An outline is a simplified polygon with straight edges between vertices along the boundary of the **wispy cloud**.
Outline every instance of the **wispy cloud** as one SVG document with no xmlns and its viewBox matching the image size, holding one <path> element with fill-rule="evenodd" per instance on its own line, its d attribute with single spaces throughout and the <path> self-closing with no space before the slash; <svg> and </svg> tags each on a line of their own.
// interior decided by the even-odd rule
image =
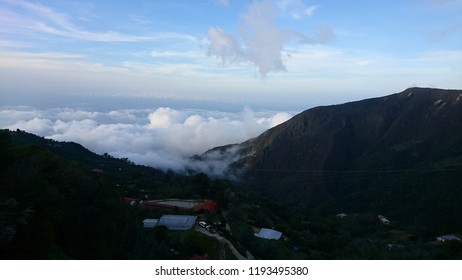
<svg viewBox="0 0 462 280">
<path fill-rule="evenodd" d="M 26 30 L 52 35 L 78 39 L 86 41 L 105 42 L 134 42 L 154 40 L 166 40 L 177 39 L 197 41 L 197 38 L 191 35 L 171 32 L 164 32 L 145 35 L 141 35 L 127 34 L 115 31 L 109 30 L 101 32 L 91 30 L 87 30 L 76 25 L 70 16 L 59 12 L 52 8 L 36 2 L 30 2 L 22 0 L 13 1 L 5 0 L 6 6 L 4 9 L 4 23 L 15 29 Z"/>
<path fill-rule="evenodd" d="M 322 90 L 322 85 L 337 82 L 342 83 L 342 92 L 366 91 L 377 94 L 385 94 L 401 90 L 414 84 L 423 87 L 431 86 L 449 88 L 461 88 L 462 68 L 459 63 L 462 58 L 462 51 L 439 51 L 419 52 L 405 58 L 387 53 L 364 49 L 342 49 L 330 47 L 310 46 L 306 45 L 292 54 L 285 62 L 293 80 L 297 80 L 299 87 Z"/>
<path fill-rule="evenodd" d="M 327 27 L 318 31 L 314 36 L 309 36 L 301 32 L 281 28 L 276 21 L 277 11 L 273 1 L 267 0 L 253 2 L 242 16 L 239 35 L 243 42 L 238 41 L 234 36 L 224 31 L 218 27 L 210 27 L 208 31 L 208 37 L 210 41 L 209 51 L 209 55 L 215 56 L 221 59 L 224 65 L 238 63 L 249 63 L 256 67 L 259 73 L 260 77 L 265 78 L 269 72 L 278 72 L 287 70 L 282 60 L 284 45 L 297 38 L 299 43 L 305 43 L 312 44 L 325 43 L 332 39 L 334 35 L 331 29 Z M 292 10 L 294 5 L 298 4 L 302 5 L 301 1 L 279 1 L 280 9 L 287 11 Z M 315 9 L 307 7 L 305 13 L 312 13 Z"/>
<path fill-rule="evenodd" d="M 228 6 L 230 1 L 231 0 L 215 0 L 215 2 L 219 4 L 224 6 Z"/>
<path fill-rule="evenodd" d="M 335 38 L 335 35 L 333 31 L 330 27 L 326 26 L 320 28 L 318 28 L 313 35 L 307 35 L 303 33 L 297 32 L 293 32 L 298 36 L 299 40 L 299 43 L 308 44 L 325 44 L 329 42 Z"/>
<path fill-rule="evenodd" d="M 431 41 L 436 43 L 441 42 L 448 38 L 450 36 L 454 34 L 456 34 L 461 30 L 462 26 L 461 22 L 456 22 L 451 25 L 441 29 L 435 30 L 429 33 L 429 38 Z"/>
<path fill-rule="evenodd" d="M 0 50 L 0 67 L 4 69 L 18 69 L 32 71 L 46 70 L 39 75 L 48 75 L 51 79 L 58 72 L 67 73 L 70 80 L 78 79 L 80 74 L 100 73 L 107 75 L 107 79 L 113 79 L 117 80 L 123 76 L 137 77 L 140 79 L 150 75 L 162 75 L 169 76 L 173 74 L 177 77 L 218 77 L 222 74 L 218 71 L 214 71 L 214 65 L 213 61 L 202 53 L 194 51 L 183 52 L 173 51 L 153 51 L 149 54 L 152 56 L 152 61 L 148 62 L 133 61 L 127 60 L 116 64 L 110 65 L 99 62 L 92 62 L 84 55 L 73 53 L 51 52 L 22 52 L 16 51 Z M 22 78 L 18 76 L 18 81 Z"/>
<path fill-rule="evenodd" d="M 45 70 L 73 72 L 77 71 L 92 72 L 111 72 L 123 70 L 121 67 L 107 66 L 100 63 L 93 63 L 84 61 L 85 56 L 73 53 L 51 52 L 28 52 L 6 51 L 0 51 L 0 55 L 3 59 L 0 59 L 0 66 L 5 69 L 17 69 L 40 70 Z M 55 73 L 50 73 L 48 74 L 52 75 Z"/>
<path fill-rule="evenodd" d="M 220 28 L 216 27 L 212 27 L 207 31 L 210 42 L 209 50 L 208 54 L 214 56 L 221 58 L 223 65 L 239 62 L 244 58 L 244 54 L 241 48 L 233 37 L 233 36 L 227 33 Z"/>
<path fill-rule="evenodd" d="M 0 40 L 0 48 L 23 48 L 30 47 L 31 45 L 31 44 L 23 42 L 11 40 Z"/>
<path fill-rule="evenodd" d="M 304 14 L 308 16 L 312 16 L 314 13 L 314 11 L 319 7 L 317 6 L 308 6 L 310 7 L 306 7 L 304 10 Z"/>
<path fill-rule="evenodd" d="M 198 59 L 202 59 L 205 57 L 204 56 L 203 52 L 195 51 L 183 51 L 163 50 L 152 50 L 150 53 L 151 56 L 155 58 L 179 58 Z"/>
<path fill-rule="evenodd" d="M 26 58 L 30 58 L 57 59 L 77 59 L 82 58 L 85 56 L 78 54 L 67 53 L 55 52 L 39 52 L 35 53 L 27 52 L 15 52 L 16 55 L 19 56 Z"/>
<path fill-rule="evenodd" d="M 316 9 L 318 9 L 318 6 L 314 5 L 310 6 L 305 4 L 304 1 L 300 0 L 276 0 L 275 2 L 277 7 L 280 14 L 285 17 L 289 17 L 296 20 L 300 20 L 308 16 L 308 17 L 313 15 Z"/>
</svg>

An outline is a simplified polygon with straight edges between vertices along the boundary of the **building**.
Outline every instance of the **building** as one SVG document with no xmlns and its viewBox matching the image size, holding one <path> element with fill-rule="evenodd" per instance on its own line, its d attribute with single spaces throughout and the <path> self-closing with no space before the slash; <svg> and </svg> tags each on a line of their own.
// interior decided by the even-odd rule
<svg viewBox="0 0 462 280">
<path fill-rule="evenodd" d="M 163 200 L 151 200 L 145 201 L 145 207 L 150 207 L 162 209 L 166 209 L 186 212 L 191 211 L 195 211 L 195 208 L 199 205 L 201 205 L 201 201 L 197 200 L 174 199 L 173 199 L 167 199 Z"/>
<path fill-rule="evenodd" d="M 202 203 L 202 209 L 207 211 L 210 212 L 215 212 L 217 209 L 217 202 L 216 202 L 213 200 L 207 200 Z"/>
<path fill-rule="evenodd" d="M 460 241 L 461 239 L 454 235 L 442 235 L 444 236 L 440 236 L 436 238 L 437 240 L 441 242 L 454 241 Z"/>
<path fill-rule="evenodd" d="M 159 220 L 157 219 L 146 219 L 144 220 L 143 221 L 143 228 L 153 228 L 157 226 Z"/>
<path fill-rule="evenodd" d="M 259 232 L 254 234 L 256 237 L 266 239 L 274 240 L 278 240 L 281 238 L 282 234 L 281 232 L 271 229 L 263 228 L 261 228 Z"/>
<path fill-rule="evenodd" d="M 211 212 L 215 212 L 217 208 L 217 203 L 212 200 L 196 200 L 190 199 L 192 200 L 186 199 L 165 199 L 163 200 L 150 200 L 144 201 L 143 207 L 152 208 L 165 209 L 177 211 L 188 212 L 198 212 L 204 210 Z"/>
<path fill-rule="evenodd" d="M 157 226 L 164 226 L 168 228 L 170 230 L 188 230 L 193 228 L 196 222 L 197 218 L 197 216 L 184 215 L 163 215 L 159 220 L 157 224 Z"/>
<path fill-rule="evenodd" d="M 386 225 L 389 225 L 390 223 L 390 221 L 383 216 L 382 215 L 378 215 L 378 219 L 381 220 L 379 221 Z"/>
</svg>

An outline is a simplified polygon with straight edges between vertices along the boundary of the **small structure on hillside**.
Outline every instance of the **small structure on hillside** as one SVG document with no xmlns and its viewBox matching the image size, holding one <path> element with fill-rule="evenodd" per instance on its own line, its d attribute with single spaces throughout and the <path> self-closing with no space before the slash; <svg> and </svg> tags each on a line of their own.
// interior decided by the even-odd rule
<svg viewBox="0 0 462 280">
<path fill-rule="evenodd" d="M 438 242 L 439 241 L 441 242 L 456 241 L 460 241 L 462 240 L 458 237 L 454 235 L 442 235 L 444 236 L 440 236 L 436 238 Z"/>
<path fill-rule="evenodd" d="M 218 203 L 213 200 L 207 200 L 202 203 L 202 209 L 207 211 L 210 212 L 215 212 L 217 209 Z"/>
<path fill-rule="evenodd" d="M 147 219 L 143 220 L 143 228 L 147 228 L 151 229 L 157 226 L 159 220 L 157 219 Z"/>
<path fill-rule="evenodd" d="M 146 200 L 144 206 L 144 207 L 151 208 L 167 209 L 172 210 L 186 212 L 198 212 L 202 210 L 212 212 L 216 212 L 218 206 L 216 202 L 212 200 L 207 200 L 181 199 L 164 199 L 162 200 Z"/>
<path fill-rule="evenodd" d="M 256 237 L 266 239 L 274 240 L 278 240 L 281 238 L 282 234 L 281 232 L 271 229 L 265 228 L 261 228 L 259 232 L 254 234 Z"/>
<path fill-rule="evenodd" d="M 340 213 L 335 216 L 338 218 L 344 218 L 348 215 L 344 213 Z"/>
<path fill-rule="evenodd" d="M 168 228 L 170 230 L 188 230 L 193 228 L 196 222 L 197 218 L 197 216 L 184 215 L 163 215 L 160 219 L 157 224 L 157 226 L 164 226 Z"/>
<path fill-rule="evenodd" d="M 386 225 L 389 225 L 390 223 L 390 221 L 383 216 L 381 215 L 376 216 L 378 217 L 379 221 Z"/>
</svg>

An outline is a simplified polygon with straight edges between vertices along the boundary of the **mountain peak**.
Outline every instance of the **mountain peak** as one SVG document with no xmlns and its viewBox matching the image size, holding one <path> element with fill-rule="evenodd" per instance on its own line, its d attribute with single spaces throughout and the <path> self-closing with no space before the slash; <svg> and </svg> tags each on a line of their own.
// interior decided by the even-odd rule
<svg viewBox="0 0 462 280">
<path fill-rule="evenodd" d="M 373 184 L 384 184 L 378 179 L 381 175 L 396 172 L 397 176 L 404 176 L 410 170 L 432 169 L 462 164 L 462 91 L 427 88 L 410 88 L 399 93 L 337 105 L 317 107 L 302 112 L 291 119 L 265 132 L 259 136 L 237 145 L 232 146 L 234 153 L 228 166 L 228 172 L 235 175 L 252 188 L 259 190 L 282 201 L 310 208 L 317 206 L 344 195 L 351 195 L 356 192 L 369 190 Z M 221 151 L 217 148 L 212 151 Z"/>
</svg>

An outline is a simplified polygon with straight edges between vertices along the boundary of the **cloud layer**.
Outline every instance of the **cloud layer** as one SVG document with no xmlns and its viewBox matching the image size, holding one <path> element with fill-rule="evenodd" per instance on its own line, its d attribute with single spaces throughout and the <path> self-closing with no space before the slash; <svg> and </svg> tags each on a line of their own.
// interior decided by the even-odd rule
<svg viewBox="0 0 462 280">
<path fill-rule="evenodd" d="M 183 171 L 193 169 L 218 175 L 225 168 L 222 163 L 216 162 L 208 164 L 193 162 L 189 158 L 196 154 L 200 154 L 214 147 L 234 143 L 239 143 L 256 136 L 270 128 L 289 119 L 291 115 L 287 113 L 263 112 L 256 113 L 247 108 L 239 113 L 228 113 L 212 111 L 194 110 L 185 110 L 181 111 L 166 107 L 158 108 L 154 110 L 122 110 L 106 112 L 96 112 L 66 108 L 58 108 L 50 110 L 39 110 L 28 107 L 15 107 L 0 110 L 0 128 L 19 129 L 59 141 L 71 141 L 76 142 L 99 154 L 108 153 L 116 157 L 128 158 L 136 163 L 155 167 L 165 170 Z"/>
</svg>

